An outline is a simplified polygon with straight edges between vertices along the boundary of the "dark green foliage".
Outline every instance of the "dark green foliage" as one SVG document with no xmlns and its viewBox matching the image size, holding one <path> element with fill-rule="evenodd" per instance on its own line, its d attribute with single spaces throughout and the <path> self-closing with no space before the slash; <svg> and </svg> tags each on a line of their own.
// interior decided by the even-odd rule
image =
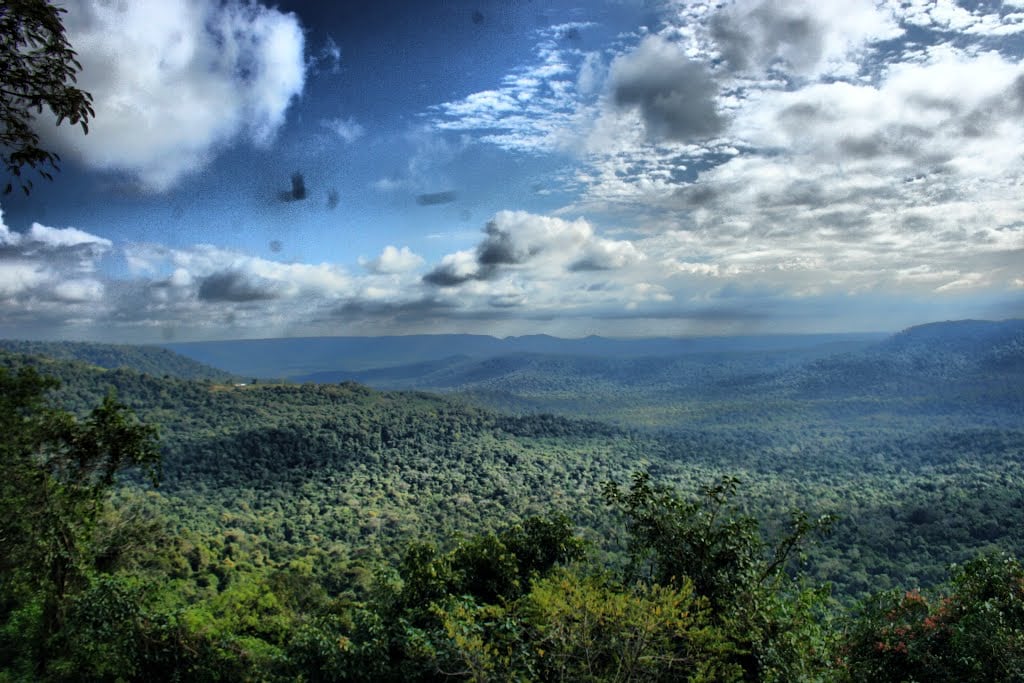
<svg viewBox="0 0 1024 683">
<path fill-rule="evenodd" d="M 27 196 L 33 183 L 21 174 L 26 166 L 38 170 L 43 177 L 52 179 L 46 167 L 57 168 L 60 159 L 57 154 L 41 148 L 38 134 L 32 128 L 33 113 L 42 113 L 44 105 L 56 115 L 58 125 L 66 119 L 73 125 L 80 125 L 87 134 L 89 119 L 95 115 L 90 94 L 73 86 L 81 66 L 66 37 L 60 14 L 67 11 L 46 0 L 4 0 L 0 5 L 0 99 L 0 146 L 3 164 L 13 180 L 6 184 L 4 193 L 10 193 L 16 182 Z"/>
<path fill-rule="evenodd" d="M 829 601 L 826 580 L 835 580 L 843 601 L 896 585 L 927 585 L 928 613 L 906 604 L 906 623 L 924 625 L 949 596 L 957 611 L 958 644 L 922 650 L 913 665 L 940 667 L 955 655 L 963 680 L 1012 679 L 1017 669 L 993 669 L 995 661 L 1015 662 L 1020 630 L 1015 562 L 967 565 L 949 589 L 940 589 L 949 561 L 965 563 L 984 549 L 1024 550 L 1024 430 L 994 412 L 966 407 L 939 422 L 895 410 L 890 399 L 708 401 L 670 432 L 650 433 L 550 415 L 508 417 L 426 394 L 377 392 L 355 384 L 308 386 L 267 383 L 246 387 L 5 353 L 5 458 L 45 439 L 61 459 L 11 460 L 10 471 L 28 483 L 80 481 L 82 497 L 62 484 L 51 489 L 88 512 L 73 518 L 74 557 L 55 630 L 44 630 L 47 593 L 29 528 L 56 521 L 33 513 L 32 486 L 0 485 L 18 512 L 0 518 L 5 538 L 22 539 L 5 561 L 0 604 L 0 679 L 247 680 L 836 680 L 882 667 L 920 681 L 925 668 L 898 669 L 907 658 L 881 661 L 872 638 L 897 624 L 886 617 L 849 624 L 844 605 Z M 130 442 L 137 426 L 104 396 L 111 390 L 144 421 L 161 424 L 164 478 L 159 491 L 146 489 L 144 476 L 121 477 L 102 456 Z M 804 545 L 818 528 L 822 509 L 842 514 L 823 544 Z M 61 388 L 26 369 L 35 365 L 61 378 Z M 647 470 L 624 489 L 602 482 L 626 481 L 639 466 Z M 903 591 L 879 605 L 897 607 Z"/>
<path fill-rule="evenodd" d="M 380 393 L 355 384 L 306 386 L 266 384 L 245 387 L 162 378 L 13 354 L 0 356 L 0 364 L 36 364 L 62 380 L 60 402 L 82 416 L 112 388 L 144 421 L 161 424 L 165 475 L 160 498 L 149 502 L 182 526 L 221 538 L 225 527 L 244 532 L 245 542 L 276 562 L 315 556 L 316 573 L 336 577 L 365 573 L 376 557 L 398 560 L 401 544 L 410 537 L 446 537 L 453 532 L 494 528 L 495 520 L 515 521 L 552 508 L 569 512 L 605 550 L 622 549 L 610 530 L 600 494 L 601 481 L 623 478 L 641 462 L 657 479 L 690 489 L 728 473 L 741 473 L 747 484 L 751 507 L 773 527 L 783 526 L 791 506 L 841 515 L 829 540 L 808 550 L 805 571 L 816 580 L 833 582 L 836 595 L 848 599 L 906 583 L 927 586 L 943 581 L 947 566 L 993 547 L 1024 555 L 1024 432 L 1019 423 L 968 403 L 940 419 L 892 413 L 897 407 L 881 399 L 824 401 L 796 404 L 765 399 L 696 403 L 674 429 L 653 434 L 549 415 L 508 417 L 426 394 Z M 331 579 L 334 590 L 343 590 L 341 579 Z"/>
<path fill-rule="evenodd" d="M 440 554 L 431 545 L 415 544 L 409 546 L 399 567 L 399 575 L 402 587 L 398 595 L 399 604 L 406 610 L 420 609 L 449 595 L 468 596 L 478 601 L 489 603 L 514 599 L 527 591 L 533 578 L 545 574 L 557 565 L 580 559 L 583 551 L 582 541 L 576 536 L 570 520 L 562 514 L 550 517 L 532 517 L 499 533 L 481 534 L 459 544 L 448 553 Z"/>
<path fill-rule="evenodd" d="M 233 381 L 233 377 L 229 374 L 156 346 L 116 345 L 85 342 L 52 342 L 0 340 L 0 350 L 13 354 L 22 354 L 41 357 L 38 362 L 45 363 L 44 358 L 79 361 L 107 369 L 123 368 L 158 378 L 171 377 L 179 379 L 208 380 L 224 382 Z"/>
<path fill-rule="evenodd" d="M 27 367 L 14 374 L 0 367 L 0 431 L 5 435 L 0 447 L 0 536 L 5 544 L 0 564 L 0 620 L 18 624 L 31 636 L 32 668 L 38 676 L 54 676 L 74 648 L 66 625 L 77 601 L 89 591 L 97 559 L 96 530 L 115 476 L 127 468 L 142 467 L 154 477 L 159 461 L 154 428 L 138 424 L 110 394 L 83 421 L 49 405 L 44 393 L 57 385 Z"/>
<path fill-rule="evenodd" d="M 669 487 L 652 484 L 647 473 L 636 473 L 627 491 L 610 482 L 605 489 L 606 499 L 623 514 L 628 534 L 629 574 L 648 584 L 678 587 L 692 585 L 695 593 L 708 601 L 713 621 L 724 629 L 734 645 L 736 667 L 750 680 L 785 680 L 806 673 L 808 666 L 823 666 L 825 651 L 823 634 L 815 618 L 823 606 L 819 592 L 805 590 L 785 572 L 793 554 L 814 533 L 827 530 L 834 520 L 827 514 L 812 522 L 803 511 L 793 511 L 789 528 L 777 540 L 765 540 L 757 519 L 740 511 L 733 501 L 740 481 L 731 475 L 714 484 L 701 486 L 699 498 L 687 501 Z"/>
</svg>

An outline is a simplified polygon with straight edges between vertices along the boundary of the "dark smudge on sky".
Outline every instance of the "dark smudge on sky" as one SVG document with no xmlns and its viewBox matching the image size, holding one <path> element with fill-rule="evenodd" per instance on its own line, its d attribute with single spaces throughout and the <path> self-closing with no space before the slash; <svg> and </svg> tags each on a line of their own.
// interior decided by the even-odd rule
<svg viewBox="0 0 1024 683">
<path fill-rule="evenodd" d="M 421 194 L 416 197 L 417 204 L 424 206 L 436 205 L 450 203 L 456 201 L 457 195 L 455 191 L 444 191 L 440 192 Z"/>
<path fill-rule="evenodd" d="M 291 178 L 291 190 L 286 190 L 279 192 L 278 196 L 281 202 L 301 201 L 307 198 L 307 191 L 302 173 L 296 171 Z"/>
</svg>

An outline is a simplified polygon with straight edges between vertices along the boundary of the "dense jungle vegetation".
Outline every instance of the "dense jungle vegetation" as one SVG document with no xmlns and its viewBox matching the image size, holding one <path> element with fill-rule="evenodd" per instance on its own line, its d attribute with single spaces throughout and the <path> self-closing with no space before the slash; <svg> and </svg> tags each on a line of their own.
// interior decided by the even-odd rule
<svg viewBox="0 0 1024 683">
<path fill-rule="evenodd" d="M 919 333 L 912 342 L 898 336 L 872 349 L 785 364 L 773 373 L 718 375 L 703 402 L 687 399 L 670 426 L 643 428 L 549 414 L 492 412 L 463 397 L 380 391 L 353 384 L 248 383 L 154 350 L 65 344 L 13 348 L 0 356 L 4 470 L 0 591 L 0 680 L 979 680 L 1020 680 L 1024 672 L 1024 570 L 1014 558 L 1024 556 L 1023 370 L 1015 336 L 954 347 L 945 335 L 939 350 Z M 129 369 L 144 355 L 146 372 Z M 868 361 L 888 363 L 872 373 Z"/>
</svg>

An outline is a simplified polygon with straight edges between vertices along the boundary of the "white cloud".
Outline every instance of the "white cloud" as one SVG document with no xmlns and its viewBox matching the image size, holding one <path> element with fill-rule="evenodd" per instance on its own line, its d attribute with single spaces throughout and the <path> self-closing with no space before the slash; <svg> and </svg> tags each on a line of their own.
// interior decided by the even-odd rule
<svg viewBox="0 0 1024 683">
<path fill-rule="evenodd" d="M 941 15 L 943 6 L 931 3 L 737 1 L 716 12 L 680 2 L 679 16 L 687 21 L 640 39 L 639 47 L 621 51 L 616 63 L 661 64 L 657 52 L 673 52 L 676 64 L 703 63 L 719 87 L 718 96 L 702 100 L 728 120 L 715 141 L 692 144 L 648 138 L 649 127 L 674 123 L 670 97 L 645 111 L 638 96 L 636 111 L 615 111 L 615 66 L 609 79 L 609 97 L 580 137 L 581 163 L 572 180 L 582 192 L 560 215 L 589 214 L 632 226 L 641 236 L 631 246 L 647 258 L 616 274 L 620 283 L 647 273 L 643 282 L 665 284 L 677 301 L 714 299 L 713 290 L 745 282 L 747 299 L 759 291 L 804 298 L 894 293 L 927 297 L 980 292 L 1016 274 L 1013 264 L 1024 241 L 1021 159 L 1024 155 L 1024 73 L 1019 52 L 1011 43 L 970 39 L 964 22 L 957 42 L 948 40 L 950 21 L 933 25 L 917 44 L 895 42 L 914 7 Z M 681 75 L 647 92 L 668 92 L 688 80 Z M 978 12 L 969 27 L 976 32 L 991 25 L 991 18 Z M 637 67 L 638 82 L 653 71 Z M 1003 15 L 1001 31 L 1017 19 Z M 697 88 L 697 101 L 708 92 Z"/>
<path fill-rule="evenodd" d="M 67 126 L 56 128 L 44 118 L 39 129 L 56 143 L 62 152 L 70 153 L 92 168 L 130 172 L 146 189 L 162 192 L 184 176 L 205 166 L 220 148 L 243 137 L 256 144 L 268 144 L 284 121 L 289 103 L 302 92 L 305 76 L 303 31 L 294 15 L 239 0 L 142 0 L 120 3 L 78 0 L 68 3 L 67 32 L 83 66 L 78 85 L 93 94 L 97 114 L 87 135 Z"/>
<path fill-rule="evenodd" d="M 338 118 L 321 120 L 321 125 L 329 130 L 339 137 L 344 142 L 350 144 L 362 137 L 365 133 L 365 128 L 353 118 L 342 118 Z"/>
<path fill-rule="evenodd" d="M 832 73 L 850 74 L 849 61 L 867 44 L 897 37 L 903 33 L 892 10 L 884 3 L 877 3 L 872 0 L 738 0 L 725 6 L 711 20 L 711 34 L 721 55 L 730 67 L 741 72 L 749 71 L 762 72 L 773 66 L 787 69 L 804 76 Z"/>
<path fill-rule="evenodd" d="M 475 92 L 461 99 L 442 103 L 432 108 L 432 124 L 436 129 L 446 131 L 470 131 L 478 133 L 481 141 L 507 150 L 528 153 L 547 153 L 561 148 L 573 130 L 581 96 L 590 96 L 600 75 L 599 56 L 587 57 L 577 50 L 560 46 L 559 39 L 569 30 L 582 31 L 592 26 L 586 22 L 548 27 L 540 32 L 534 60 L 514 70 L 503 78 L 500 87 Z"/>
<path fill-rule="evenodd" d="M 103 299 L 104 291 L 104 285 L 96 279 L 77 279 L 59 282 L 53 289 L 53 293 L 56 299 L 69 303 L 99 302 Z"/>
<path fill-rule="evenodd" d="M 97 300 L 102 297 L 102 284 L 89 274 L 96 272 L 99 260 L 111 251 L 111 241 L 73 227 L 53 228 L 34 222 L 27 233 L 14 232 L 4 222 L 2 209 L 0 209 L 0 298 L 9 306 L 23 306 L 28 300 L 77 302 Z"/>
<path fill-rule="evenodd" d="M 338 73 L 341 68 L 342 50 L 331 36 L 328 35 L 323 46 L 315 59 L 318 69 L 321 64 L 327 65 L 327 70 L 331 73 Z"/>
<path fill-rule="evenodd" d="M 387 244 L 379 256 L 361 264 L 371 272 L 381 274 L 391 274 L 407 272 L 416 269 L 424 263 L 424 258 L 414 253 L 406 246 L 399 248 Z"/>
<path fill-rule="evenodd" d="M 0 262 L 0 301 L 12 298 L 17 295 L 41 285 L 50 279 L 51 275 L 44 270 L 38 263 L 11 261 Z"/>
<path fill-rule="evenodd" d="M 607 73 L 607 69 L 599 52 L 588 52 L 585 56 L 579 68 L 577 76 L 576 85 L 577 90 L 581 95 L 586 96 L 599 92 L 602 86 Z"/>
<path fill-rule="evenodd" d="M 112 241 L 91 234 L 73 227 L 63 228 L 54 228 L 45 226 L 38 223 L 33 223 L 29 231 L 22 239 L 23 243 L 36 243 L 50 247 L 71 247 L 83 245 L 90 245 L 102 249 L 109 249 L 112 245 Z"/>
<path fill-rule="evenodd" d="M 1020 13 L 992 11 L 985 13 L 984 4 L 970 10 L 951 0 L 912 0 L 901 7 L 903 20 L 910 24 L 948 34 L 957 34 L 996 37 L 1013 35 L 1024 30 Z M 1022 7 L 1018 2 L 1003 2 L 1003 7 Z"/>
</svg>

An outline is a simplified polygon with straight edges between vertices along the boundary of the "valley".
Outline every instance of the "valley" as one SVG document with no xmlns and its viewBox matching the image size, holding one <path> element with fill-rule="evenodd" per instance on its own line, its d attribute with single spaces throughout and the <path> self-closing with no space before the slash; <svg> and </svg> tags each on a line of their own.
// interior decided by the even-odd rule
<svg viewBox="0 0 1024 683">
<path fill-rule="evenodd" d="M 331 599 L 371 601 L 384 568 L 401 566 L 411 544 L 425 541 L 456 553 L 468 540 L 541 517 L 567 519 L 594 563 L 623 568 L 629 545 L 608 505 L 606 487 L 644 473 L 675 491 L 693 492 L 735 477 L 737 514 L 751 514 L 766 537 L 783 536 L 793 510 L 834 519 L 828 532 L 803 548 L 786 571 L 808 585 L 830 586 L 828 603 L 847 610 L 866 597 L 894 588 L 939 589 L 951 567 L 993 553 L 1024 554 L 1024 322 L 941 324 L 916 328 L 879 340 L 804 340 L 787 348 L 751 348 L 710 351 L 700 343 L 683 355 L 643 356 L 523 352 L 476 358 L 461 356 L 359 370 L 327 370 L 277 381 L 217 369 L 162 349 L 66 343 L 0 342 L 0 365 L 14 372 L 29 366 L 61 381 L 53 400 L 82 417 L 110 391 L 143 422 L 159 427 L 163 474 L 157 489 L 130 475 L 114 492 L 115 509 L 155 530 L 160 570 L 139 559 L 135 573 L 170 572 L 171 601 L 199 620 L 201 611 L 238 587 L 297 572 Z"/>
</svg>

